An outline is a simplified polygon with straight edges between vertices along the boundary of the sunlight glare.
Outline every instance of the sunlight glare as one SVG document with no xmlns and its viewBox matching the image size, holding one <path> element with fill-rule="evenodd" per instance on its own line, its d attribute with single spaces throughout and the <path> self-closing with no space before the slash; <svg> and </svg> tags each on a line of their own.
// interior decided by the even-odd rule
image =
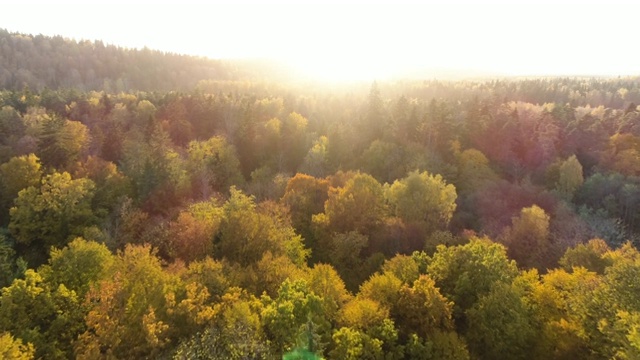
<svg viewBox="0 0 640 360">
<path fill-rule="evenodd" d="M 245 1 L 240 3 L 216 2 L 179 6 L 162 2 L 153 5 L 153 16 L 148 16 L 149 4 L 135 3 L 127 6 L 127 12 L 118 6 L 101 8 L 101 16 L 95 16 L 95 0 L 73 6 L 73 12 L 59 5 L 38 0 L 27 0 L 24 4 L 12 3 L 6 11 L 0 12 L 0 23 L 9 30 L 36 34 L 57 35 L 79 39 L 100 39 L 109 44 L 137 48 L 145 47 L 165 51 L 209 57 L 215 59 L 267 59 L 286 63 L 308 78 L 331 82 L 382 80 L 410 70 L 438 69 L 451 70 L 466 69 L 505 75 L 568 75 L 577 74 L 610 75 L 639 73 L 638 48 L 629 45 L 628 35 L 634 33 L 635 11 L 620 11 L 621 7 L 592 4 L 575 4 L 564 1 L 553 5 L 544 1 L 539 4 L 473 3 L 460 0 L 451 4 L 432 1 L 395 4 L 372 2 L 268 4 Z M 624 49 L 624 56 L 613 56 L 603 48 L 605 43 L 607 49 Z M 575 29 L 571 36 L 559 36 L 569 29 Z M 38 4 L 38 12 L 29 11 L 34 2 Z"/>
<path fill-rule="evenodd" d="M 325 56 L 320 56 L 309 58 L 291 59 L 290 66 L 295 69 L 300 76 L 316 81 L 342 83 L 346 82 L 363 81 L 379 80 L 387 78 L 392 75 L 393 66 L 384 66 L 385 61 L 381 59 L 367 59 L 357 56 L 328 54 Z"/>
</svg>

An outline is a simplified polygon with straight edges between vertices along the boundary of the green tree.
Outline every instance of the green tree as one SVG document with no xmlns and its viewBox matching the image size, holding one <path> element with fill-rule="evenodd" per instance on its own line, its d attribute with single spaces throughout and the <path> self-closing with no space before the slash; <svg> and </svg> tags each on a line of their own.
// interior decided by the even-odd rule
<svg viewBox="0 0 640 360">
<path fill-rule="evenodd" d="M 9 226 L 10 231 L 19 243 L 29 247 L 31 255 L 30 261 L 39 262 L 38 257 L 46 254 L 51 246 L 64 247 L 70 239 L 76 236 L 81 236 L 85 228 L 95 225 L 96 219 L 92 211 L 91 204 L 94 192 L 94 183 L 88 179 L 72 179 L 69 173 L 56 173 L 43 177 L 41 188 L 31 186 L 21 191 L 15 201 L 15 206 L 11 208 L 10 213 L 11 218 Z"/>
<path fill-rule="evenodd" d="M 414 333 L 410 336 L 405 347 L 406 358 L 421 360 L 434 360 L 438 359 L 461 360 L 467 360 L 471 358 L 464 341 L 454 332 L 444 332 L 436 330 L 428 339 L 422 339 Z"/>
<path fill-rule="evenodd" d="M 497 174 L 491 169 L 488 159 L 482 152 L 476 149 L 467 149 L 458 154 L 456 158 L 458 170 L 457 174 L 456 189 L 457 190 L 462 193 L 471 193 L 480 189 L 489 182 L 494 181 L 498 178 Z"/>
<path fill-rule="evenodd" d="M 377 301 L 361 297 L 357 297 L 346 303 L 340 312 L 338 325 L 342 326 L 365 331 L 374 326 L 381 325 L 385 319 L 389 319 L 389 310 L 378 303 Z"/>
<path fill-rule="evenodd" d="M 30 269 L 25 272 L 24 279 L 16 279 L 10 286 L 3 289 L 0 299 L 0 332 L 9 332 L 25 342 L 33 344 L 36 358 L 61 359 L 67 359 L 72 357 L 73 353 L 72 343 L 83 330 L 83 313 L 81 304 L 75 292 L 69 290 L 63 285 L 52 287 L 47 284 L 38 273 Z"/>
<path fill-rule="evenodd" d="M 192 177 L 192 185 L 194 189 L 199 189 L 199 195 L 206 199 L 210 196 L 211 191 L 224 192 L 228 191 L 229 187 L 233 185 L 243 185 L 244 179 L 240 171 L 240 164 L 234 147 L 228 143 L 224 137 L 217 136 L 205 141 L 194 141 L 190 142 L 187 149 L 188 153 L 187 168 Z"/>
<path fill-rule="evenodd" d="M 603 152 L 601 163 L 607 168 L 625 175 L 640 175 L 640 137 L 630 133 L 620 134 L 622 133 L 617 133 L 610 137 L 607 145 L 607 149 Z"/>
<path fill-rule="evenodd" d="M 114 163 L 102 159 L 96 156 L 88 156 L 83 162 L 77 162 L 72 173 L 74 178 L 86 178 L 92 180 L 95 184 L 95 194 L 92 202 L 97 216 L 105 217 L 116 209 L 117 205 L 119 205 L 124 197 L 132 195 L 131 182 L 118 168 Z"/>
<path fill-rule="evenodd" d="M 252 275 L 246 278 L 246 283 L 242 285 L 248 289 L 257 294 L 265 293 L 270 296 L 276 296 L 278 290 L 283 282 L 287 279 L 302 279 L 306 278 L 306 267 L 300 267 L 292 262 L 292 260 L 285 255 L 273 256 L 271 252 L 267 251 L 257 263 L 249 269 L 249 273 L 255 268 L 255 275 L 251 274 Z"/>
<path fill-rule="evenodd" d="M 321 136 L 316 140 L 315 140 L 311 148 L 309 149 L 300 166 L 299 172 L 318 177 L 323 177 L 329 175 L 329 156 L 328 149 L 329 141 L 326 136 Z"/>
<path fill-rule="evenodd" d="M 90 140 L 88 128 L 83 124 L 77 121 L 66 120 L 55 114 L 34 114 L 34 118 L 29 121 L 33 121 L 31 130 L 36 138 L 39 140 L 38 147 L 38 154 L 44 164 L 56 167 L 62 167 L 71 164 L 78 159 L 87 147 Z"/>
<path fill-rule="evenodd" d="M 79 298 L 83 298 L 92 285 L 96 285 L 100 281 L 105 279 L 114 260 L 110 251 L 104 244 L 100 244 L 93 241 L 88 241 L 82 238 L 76 238 L 62 249 L 52 248 L 48 262 L 39 269 L 39 273 L 49 285 L 55 288 L 61 285 L 75 292 Z"/>
<path fill-rule="evenodd" d="M 575 267 L 583 267 L 590 271 L 600 274 L 604 274 L 605 269 L 612 264 L 611 258 L 602 256 L 611 250 L 604 240 L 600 239 L 593 239 L 584 244 L 579 244 L 572 248 L 568 248 L 565 253 L 559 261 L 559 263 L 566 271 L 570 271 Z"/>
<path fill-rule="evenodd" d="M 394 143 L 380 140 L 374 140 L 368 148 L 364 152 L 362 156 L 362 162 L 364 170 L 382 182 L 390 182 L 405 175 L 407 170 L 405 166 L 410 165 L 405 162 L 403 148 Z"/>
<path fill-rule="evenodd" d="M 397 101 L 394 107 L 392 115 L 393 115 L 392 121 L 394 138 L 399 141 L 405 142 L 414 138 L 415 132 L 417 128 L 417 119 L 415 102 L 412 104 L 403 94 Z"/>
<path fill-rule="evenodd" d="M 0 289 L 10 285 L 14 279 L 22 276 L 27 267 L 27 263 L 21 258 L 17 258 L 14 248 L 14 243 L 9 238 L 9 236 L 2 231 L 0 234 Z"/>
<path fill-rule="evenodd" d="M 274 256 L 285 255 L 296 265 L 301 266 L 305 263 L 309 252 L 304 247 L 301 236 L 297 235 L 285 217 L 275 214 L 270 214 L 267 206 L 256 206 L 254 198 L 246 195 L 232 187 L 230 190 L 231 196 L 223 206 L 224 215 L 216 240 L 214 252 L 217 257 L 222 257 L 245 266 L 255 263 L 260 260 L 266 251 L 270 251 Z"/>
<path fill-rule="evenodd" d="M 387 196 L 396 215 L 408 223 L 417 224 L 422 227 L 425 231 L 430 232 L 439 229 L 445 228 L 448 224 L 455 210 L 456 206 L 455 202 L 457 197 L 454 186 L 446 183 L 440 175 L 430 175 L 426 172 L 419 173 L 418 171 L 411 172 L 405 179 L 395 181 L 388 189 Z"/>
<path fill-rule="evenodd" d="M 486 238 L 472 238 L 468 244 L 448 247 L 438 246 L 437 250 L 427 268 L 427 273 L 433 279 L 443 295 L 454 303 L 453 316 L 456 321 L 456 326 L 459 331 L 466 327 L 465 312 L 476 303 L 478 299 L 490 291 L 494 283 L 501 281 L 508 283 L 518 274 L 516 263 L 508 259 L 505 247 Z"/>
<path fill-rule="evenodd" d="M 614 251 L 608 252 L 604 257 L 613 263 L 605 269 L 604 276 L 597 276 L 593 273 L 589 273 L 590 277 L 583 275 L 584 280 L 573 285 L 576 301 L 570 302 L 578 315 L 577 319 L 585 332 L 588 349 L 602 358 L 633 358 L 638 352 L 636 330 L 638 326 L 638 315 L 640 311 L 640 302 L 637 297 L 640 289 L 635 279 L 640 273 L 640 252 L 629 242 Z M 574 274 L 587 273 L 583 268 L 574 268 Z"/>
<path fill-rule="evenodd" d="M 20 113 L 10 106 L 2 106 L 0 109 L 0 133 L 5 135 L 0 140 L 0 163 L 6 161 L 11 157 L 15 155 L 16 151 L 15 147 L 19 139 L 23 137 L 25 129 Z"/>
<path fill-rule="evenodd" d="M 607 294 L 610 299 L 615 299 L 615 305 L 616 309 L 624 311 L 640 311 L 640 297 L 637 296 L 640 294 L 640 284 L 632 279 L 640 275 L 640 251 L 628 241 L 627 243 L 615 251 L 607 254 L 607 258 L 613 263 L 605 269 L 604 279 L 607 285 Z"/>
<path fill-rule="evenodd" d="M 615 359 L 636 359 L 640 357 L 640 337 L 639 333 L 640 329 L 640 312 L 632 312 L 620 311 L 617 315 L 618 318 L 615 325 L 617 334 L 617 339 L 621 344 L 615 354 Z"/>
<path fill-rule="evenodd" d="M 418 264 L 412 256 L 398 254 L 392 258 L 385 261 L 382 267 L 383 272 L 392 274 L 406 284 L 412 284 L 419 278 L 420 274 L 420 270 Z"/>
<path fill-rule="evenodd" d="M 341 358 L 345 356 L 349 358 L 357 357 L 371 359 L 402 359 L 402 348 L 398 343 L 398 332 L 393 321 L 389 317 L 389 311 L 374 300 L 360 297 L 356 297 L 346 304 L 341 311 L 338 325 L 342 327 L 333 334 L 333 350 L 328 354 L 334 358 Z"/>
<path fill-rule="evenodd" d="M 361 331 L 347 327 L 342 327 L 333 334 L 332 338 L 334 345 L 333 349 L 329 353 L 330 358 L 334 359 L 357 360 L 361 359 L 374 360 L 380 360 L 384 359 L 382 347 L 382 341 L 373 338 Z"/>
<path fill-rule="evenodd" d="M 326 179 L 320 179 L 304 174 L 298 173 L 288 181 L 284 194 L 280 201 L 289 207 L 293 226 L 304 236 L 305 240 L 308 241 L 311 234 L 312 215 L 320 213 L 324 210 L 324 204 L 328 197 L 329 183 Z"/>
<path fill-rule="evenodd" d="M 303 116 L 296 112 L 292 112 L 287 116 L 283 122 L 282 131 L 282 144 L 281 149 L 283 156 L 283 170 L 289 172 L 295 172 L 301 164 L 308 149 L 307 130 L 308 120 Z"/>
<path fill-rule="evenodd" d="M 502 282 L 496 282 L 488 293 L 481 297 L 466 313 L 469 325 L 466 336 L 470 351 L 480 358 L 494 359 L 498 358 L 521 359 L 530 359 L 536 343 L 536 333 L 531 312 L 528 308 L 519 291 L 510 284 Z"/>
<path fill-rule="evenodd" d="M 152 211 L 163 212 L 180 201 L 182 196 L 187 196 L 189 180 L 184 163 L 175 149 L 167 133 L 157 124 L 155 127 L 144 133 L 134 128 L 128 132 L 124 141 L 123 150 L 122 171 L 131 181 L 136 200 L 145 204 L 146 208 Z"/>
<path fill-rule="evenodd" d="M 261 316 L 264 329 L 267 337 L 271 342 L 272 352 L 279 355 L 292 350 L 297 344 L 297 337 L 301 333 L 301 329 L 309 320 L 318 323 L 326 321 L 322 318 L 322 300 L 316 295 L 311 292 L 305 280 L 285 280 L 282 284 L 275 299 L 272 299 L 267 296 L 263 295 L 262 300 L 264 307 Z"/>
<path fill-rule="evenodd" d="M 204 286 L 214 301 L 218 301 L 227 291 L 231 285 L 227 275 L 226 270 L 222 263 L 208 257 L 202 260 L 191 262 L 188 266 L 187 272 L 184 276 L 183 280 L 188 283 L 193 282 Z"/>
<path fill-rule="evenodd" d="M 365 117 L 360 122 L 358 130 L 360 134 L 359 138 L 362 140 L 363 147 L 369 144 L 376 139 L 382 139 L 387 129 L 390 129 L 390 122 L 385 110 L 384 101 L 381 96 L 377 82 L 373 82 L 371 86 L 367 101 L 367 105 Z"/>
<path fill-rule="evenodd" d="M 364 268 L 363 251 L 368 245 L 368 237 L 353 231 L 346 233 L 337 233 L 332 236 L 331 241 L 331 249 L 329 253 L 329 259 L 346 283 L 348 289 L 355 289 L 365 279 L 367 275 Z"/>
<path fill-rule="evenodd" d="M 8 201 L 12 200 L 18 195 L 19 191 L 30 186 L 39 186 L 42 175 L 41 165 L 38 157 L 33 154 L 12 157 L 9 161 L 0 166 L 2 197 Z"/>
<path fill-rule="evenodd" d="M 610 303 L 611 297 L 603 292 L 604 284 L 600 276 L 581 267 L 575 267 L 571 273 L 561 269 L 551 270 L 542 277 L 542 284 L 533 291 L 529 301 L 536 309 L 535 314 L 543 322 L 541 336 L 547 340 L 538 347 L 550 349 L 556 358 L 564 359 L 589 358 L 611 358 L 611 339 L 602 333 L 615 321 L 615 306 Z"/>
</svg>

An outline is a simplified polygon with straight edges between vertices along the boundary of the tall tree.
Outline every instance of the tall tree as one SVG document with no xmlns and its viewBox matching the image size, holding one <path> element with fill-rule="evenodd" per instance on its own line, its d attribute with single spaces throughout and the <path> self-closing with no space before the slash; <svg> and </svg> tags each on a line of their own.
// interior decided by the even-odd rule
<svg viewBox="0 0 640 360">
<path fill-rule="evenodd" d="M 569 200 L 571 200 L 576 192 L 584 182 L 583 171 L 582 166 L 574 154 L 560 165 L 558 180 L 556 188 L 563 196 Z"/>
</svg>

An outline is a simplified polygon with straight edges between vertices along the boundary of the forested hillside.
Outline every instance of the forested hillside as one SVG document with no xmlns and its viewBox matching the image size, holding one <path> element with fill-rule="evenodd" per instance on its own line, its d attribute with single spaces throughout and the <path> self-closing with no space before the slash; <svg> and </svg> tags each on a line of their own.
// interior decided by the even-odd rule
<svg viewBox="0 0 640 360">
<path fill-rule="evenodd" d="M 34 90 L 68 88 L 74 88 L 82 91 L 97 90 L 105 90 L 109 92 L 117 92 L 134 90 L 155 91 L 183 90 L 192 88 L 202 79 L 228 80 L 235 79 L 246 74 L 246 66 L 208 59 L 144 49 L 129 49 L 111 45 L 106 45 L 100 41 L 76 41 L 57 36 L 53 37 L 12 33 L 0 28 L 0 89 L 22 90 L 26 86 Z"/>
<path fill-rule="evenodd" d="M 640 107 L 640 78 L 552 78 L 446 82 L 436 80 L 385 82 L 340 89 L 232 79 L 225 67 L 208 60 L 42 37 L 26 37 L 0 33 L 0 126 L 0 358 L 86 359 L 275 359 L 304 353 L 328 359 L 629 359 L 640 357 L 640 290 L 637 279 L 640 272 Z M 187 76 L 167 77 L 153 74 L 173 65 Z M 47 48 L 48 59 L 34 55 Z"/>
</svg>

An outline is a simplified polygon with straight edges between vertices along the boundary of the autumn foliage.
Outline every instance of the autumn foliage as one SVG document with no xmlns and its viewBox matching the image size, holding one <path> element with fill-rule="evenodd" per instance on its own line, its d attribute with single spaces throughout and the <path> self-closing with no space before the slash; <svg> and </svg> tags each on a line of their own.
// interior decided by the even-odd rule
<svg viewBox="0 0 640 360">
<path fill-rule="evenodd" d="M 223 64 L 56 38 L 34 37 L 38 47 L 56 44 L 55 59 L 74 49 L 92 59 L 113 55 L 113 64 L 96 62 L 94 72 L 55 70 L 61 77 L 57 83 L 31 59 L 26 65 L 35 67 L 10 79 L 0 73 L 0 299 L 0 358 L 20 359 L 142 359 L 270 359 L 301 354 L 331 359 L 628 359 L 640 357 L 640 254 L 637 249 L 640 230 L 640 111 L 640 81 L 636 78 L 550 78 L 447 82 L 439 80 L 373 83 L 341 90 L 252 79 L 244 81 Z M 202 65 L 201 71 L 185 70 L 185 79 L 173 81 L 159 70 Z M 0 30 L 0 44 L 23 44 L 26 40 Z M 122 58 L 141 67 L 121 69 L 116 65 Z"/>
</svg>

